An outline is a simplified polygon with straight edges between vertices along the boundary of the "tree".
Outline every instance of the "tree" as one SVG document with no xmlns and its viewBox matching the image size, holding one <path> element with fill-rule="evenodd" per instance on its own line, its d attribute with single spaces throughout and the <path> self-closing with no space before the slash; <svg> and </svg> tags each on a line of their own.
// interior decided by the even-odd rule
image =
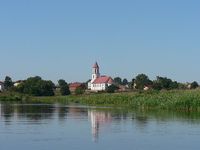
<svg viewBox="0 0 200 150">
<path fill-rule="evenodd" d="M 155 90 L 161 90 L 162 88 L 161 84 L 159 83 L 160 82 L 154 81 L 153 82 L 152 88 Z"/>
<path fill-rule="evenodd" d="M 91 79 L 88 80 L 84 83 L 85 89 L 88 89 L 88 83 L 91 82 Z"/>
<path fill-rule="evenodd" d="M 114 82 L 119 85 L 122 85 L 122 79 L 120 77 L 116 77 L 115 79 L 114 77 Z"/>
<path fill-rule="evenodd" d="M 128 81 L 125 77 L 125 79 L 123 79 L 122 84 L 124 85 L 128 85 Z"/>
<path fill-rule="evenodd" d="M 143 90 L 146 84 L 147 85 L 151 85 L 152 83 L 151 79 L 150 81 L 147 75 L 143 74 L 138 74 L 140 75 L 137 75 L 135 80 L 136 88 L 137 89 Z"/>
<path fill-rule="evenodd" d="M 70 95 L 71 93 L 69 89 L 69 87 L 65 80 L 61 79 L 58 81 L 58 83 L 60 87 L 60 91 L 61 95 Z"/>
<path fill-rule="evenodd" d="M 191 89 L 195 89 L 199 86 L 197 82 L 195 81 L 191 83 Z"/>
<path fill-rule="evenodd" d="M 11 78 L 8 76 L 6 76 L 5 79 L 4 83 L 4 87 L 7 91 L 8 90 L 13 87 L 13 83 Z"/>
<path fill-rule="evenodd" d="M 38 76 L 34 77 L 31 77 L 27 79 L 27 80 L 20 84 L 20 85 L 16 90 L 21 93 L 27 94 L 35 96 L 53 96 L 54 94 L 54 90 L 55 86 L 53 82 L 51 81 L 42 80 L 42 78 Z"/>
<path fill-rule="evenodd" d="M 135 78 L 133 78 L 131 82 L 128 83 L 129 88 L 133 89 L 134 87 L 135 82 Z"/>
<path fill-rule="evenodd" d="M 164 89 L 169 90 L 173 89 L 177 89 L 179 86 L 178 82 L 174 81 L 173 81 L 170 79 L 165 77 L 161 77 L 157 76 L 157 78 L 154 82 L 153 87 L 155 89 L 160 89 L 158 90 Z"/>
<path fill-rule="evenodd" d="M 187 85 L 183 83 L 178 83 L 178 89 L 187 89 Z"/>
<path fill-rule="evenodd" d="M 111 93 L 113 93 L 120 88 L 116 87 L 118 86 L 111 84 L 113 85 L 111 85 L 106 88 L 106 92 Z"/>
<path fill-rule="evenodd" d="M 78 87 L 77 89 L 76 87 L 75 94 L 78 95 L 84 94 L 85 90 L 86 89 L 82 87 Z"/>
<path fill-rule="evenodd" d="M 179 87 L 179 85 L 177 81 L 174 81 L 170 83 L 170 89 L 178 89 Z"/>
</svg>

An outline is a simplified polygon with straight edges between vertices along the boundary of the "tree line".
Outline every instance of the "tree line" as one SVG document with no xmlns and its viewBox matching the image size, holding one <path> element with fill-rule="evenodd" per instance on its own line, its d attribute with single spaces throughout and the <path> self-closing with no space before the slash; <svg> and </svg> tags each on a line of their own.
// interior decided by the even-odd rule
<svg viewBox="0 0 200 150">
<path fill-rule="evenodd" d="M 60 95 L 70 95 L 71 93 L 70 88 L 69 90 L 69 85 L 66 81 L 62 79 L 58 80 L 58 82 L 56 86 L 52 81 L 48 80 L 44 80 L 40 77 L 39 76 L 31 77 L 25 80 L 18 85 L 14 87 L 14 83 L 12 80 L 9 76 L 6 76 L 4 81 L 4 85 L 5 91 L 14 91 L 19 93 L 26 94 L 34 96 L 54 96 L 57 90 L 59 91 Z M 144 90 L 146 86 L 148 89 L 159 90 L 163 90 L 184 89 L 194 89 L 200 86 L 199 85 L 196 81 L 195 81 L 190 84 L 179 83 L 179 82 L 173 80 L 166 77 L 163 77 L 157 76 L 155 80 L 150 80 L 148 76 L 144 74 L 139 74 L 129 82 L 126 78 L 124 79 L 123 79 L 119 77 L 114 78 L 114 82 L 111 86 L 107 87 L 106 92 L 111 93 L 112 93 L 120 89 L 121 85 L 129 89 L 130 90 Z M 87 88 L 87 82 L 83 84 L 84 86 L 79 87 L 75 90 L 75 94 L 79 95 L 85 93 L 85 89 Z"/>
<path fill-rule="evenodd" d="M 5 91 L 11 91 L 18 92 L 24 94 L 26 94 L 34 96 L 54 96 L 55 94 L 56 86 L 52 81 L 48 80 L 44 80 L 40 77 L 39 76 L 31 77 L 21 82 L 19 85 L 15 86 L 14 85 L 14 81 L 13 83 L 12 79 L 8 76 L 5 77 L 4 85 Z M 61 95 L 67 95 L 71 94 L 68 83 L 65 80 L 61 79 L 58 81 L 58 85 L 60 92 Z"/>
<path fill-rule="evenodd" d="M 114 78 L 114 81 L 116 85 L 123 85 L 127 86 L 131 89 L 135 89 L 142 90 L 146 87 L 156 90 L 165 90 L 182 89 L 187 89 L 187 88 L 191 89 L 195 89 L 200 86 L 199 85 L 198 82 L 195 81 L 189 84 L 182 83 L 176 82 L 178 81 L 173 81 L 173 80 L 166 77 L 163 77 L 157 76 L 155 80 L 150 80 L 148 76 L 144 74 L 139 74 L 129 82 L 128 81 L 127 79 L 123 79 L 123 80 L 119 77 Z"/>
</svg>

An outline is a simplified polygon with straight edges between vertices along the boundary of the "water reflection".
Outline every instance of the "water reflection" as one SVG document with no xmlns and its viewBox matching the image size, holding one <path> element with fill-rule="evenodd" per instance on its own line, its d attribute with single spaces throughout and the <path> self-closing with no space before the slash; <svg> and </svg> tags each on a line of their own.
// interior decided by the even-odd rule
<svg viewBox="0 0 200 150">
<path fill-rule="evenodd" d="M 108 112 L 99 111 L 95 110 L 89 110 L 88 113 L 89 118 L 91 122 L 92 133 L 93 139 L 96 143 L 98 140 L 100 129 L 100 127 L 106 125 L 106 124 L 110 124 L 112 120 L 111 114 Z"/>
<path fill-rule="evenodd" d="M 150 123 L 155 119 L 155 124 L 159 125 L 163 122 L 173 121 L 184 122 L 191 124 L 200 124 L 200 114 L 198 113 L 175 112 L 155 111 L 136 111 L 124 109 L 99 108 L 94 108 L 78 106 L 67 106 L 55 104 L 56 105 L 46 105 L 36 104 L 34 105 L 30 104 L 24 105 L 26 104 L 0 104 L 0 112 L 1 120 L 0 128 L 3 122 L 6 126 L 11 126 L 12 124 L 20 121 L 24 121 L 29 124 L 48 124 L 52 122 L 52 121 L 57 122 L 64 124 L 69 120 L 74 120 L 77 122 L 77 126 L 82 121 L 86 123 L 87 125 L 91 127 L 90 131 L 92 136 L 93 141 L 97 142 L 102 133 L 106 132 L 106 129 L 113 129 L 111 125 L 115 124 L 119 127 L 124 126 L 124 124 L 132 122 L 133 126 L 134 126 L 138 129 L 145 131 Z M 120 128 L 116 130 L 120 133 Z M 89 117 L 89 122 L 87 121 Z"/>
</svg>

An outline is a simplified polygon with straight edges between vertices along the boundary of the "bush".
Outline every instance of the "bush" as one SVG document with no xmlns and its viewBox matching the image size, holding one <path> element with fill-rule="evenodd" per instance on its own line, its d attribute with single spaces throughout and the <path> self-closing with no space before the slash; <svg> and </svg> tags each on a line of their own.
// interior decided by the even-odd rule
<svg viewBox="0 0 200 150">
<path fill-rule="evenodd" d="M 199 86 L 197 82 L 195 81 L 191 83 L 191 89 L 195 89 Z"/>
<path fill-rule="evenodd" d="M 61 78 L 58 82 L 58 83 L 60 87 L 60 91 L 61 95 L 70 95 L 71 93 L 69 89 L 69 87 L 66 81 L 62 79 Z"/>
<path fill-rule="evenodd" d="M 79 88 L 76 88 L 75 93 L 77 95 L 79 95 L 84 94 L 85 90 L 85 89 L 81 87 L 77 87 Z"/>
<path fill-rule="evenodd" d="M 116 85 L 111 85 L 107 87 L 106 92 L 110 93 L 114 93 L 115 91 L 119 89 Z"/>
<path fill-rule="evenodd" d="M 50 81 L 42 80 L 42 78 L 37 76 L 35 77 L 31 77 L 29 78 L 18 86 L 15 90 L 16 91 L 20 93 L 29 94 L 29 95 L 38 96 L 53 96 L 54 94 L 54 90 L 55 86 L 52 81 Z"/>
</svg>

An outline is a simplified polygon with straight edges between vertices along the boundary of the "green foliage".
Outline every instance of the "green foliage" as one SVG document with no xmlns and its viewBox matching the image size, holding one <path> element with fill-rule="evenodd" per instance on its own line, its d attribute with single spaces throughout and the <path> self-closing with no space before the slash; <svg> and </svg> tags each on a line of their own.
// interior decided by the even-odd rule
<svg viewBox="0 0 200 150">
<path fill-rule="evenodd" d="M 127 79 L 123 79 L 122 84 L 124 85 L 128 85 L 128 80 Z"/>
<path fill-rule="evenodd" d="M 139 74 L 138 77 L 137 75 L 135 81 L 136 85 L 136 89 L 138 89 L 143 90 L 145 85 L 151 85 L 152 83 L 151 79 L 150 81 L 147 75 L 143 74 Z"/>
<path fill-rule="evenodd" d="M 76 88 L 75 93 L 76 95 L 80 95 L 85 93 L 85 88 L 81 87 L 77 87 L 79 88 Z"/>
<path fill-rule="evenodd" d="M 10 91 L 6 91 L 8 92 L 0 93 L 0 101 L 7 102 L 29 102 L 27 101 L 31 100 L 30 96 L 23 94 L 18 93 Z"/>
<path fill-rule="evenodd" d="M 161 84 L 156 81 L 153 81 L 152 89 L 153 88 L 155 90 L 161 90 L 162 88 Z"/>
<path fill-rule="evenodd" d="M 69 89 L 69 87 L 65 80 L 61 79 L 58 81 L 58 83 L 60 87 L 60 91 L 61 95 L 70 95 L 71 93 Z"/>
<path fill-rule="evenodd" d="M 171 79 L 165 77 L 161 77 L 157 76 L 157 80 L 153 81 L 153 88 L 157 90 L 166 89 L 164 90 L 178 89 L 179 85 L 176 81 L 172 81 Z"/>
<path fill-rule="evenodd" d="M 177 81 L 173 81 L 170 85 L 170 89 L 178 89 L 179 85 Z"/>
<path fill-rule="evenodd" d="M 159 91 L 155 91 L 151 90 L 153 91 L 142 92 L 122 93 L 112 93 L 114 94 L 107 93 L 95 94 L 83 95 L 75 96 L 73 95 L 65 97 L 57 97 L 53 98 L 51 97 L 37 98 L 33 101 L 42 102 L 52 102 L 73 103 L 77 103 L 86 105 L 90 105 L 97 106 L 97 105 L 104 106 L 117 106 L 124 107 L 122 106 L 138 109 L 144 109 L 149 110 L 147 109 L 168 110 L 189 111 L 200 111 L 200 90 L 185 90 Z"/>
<path fill-rule="evenodd" d="M 131 82 L 128 83 L 129 88 L 132 89 L 134 88 L 135 78 L 133 78 Z"/>
<path fill-rule="evenodd" d="M 114 80 L 115 84 L 122 85 L 122 79 L 119 77 L 118 77 L 114 78 Z"/>
<path fill-rule="evenodd" d="M 13 83 L 11 78 L 8 76 L 5 77 L 4 86 L 5 90 L 8 90 L 13 87 Z"/>
<path fill-rule="evenodd" d="M 191 83 L 191 89 L 195 89 L 199 86 L 197 82 L 195 81 Z"/>
<path fill-rule="evenodd" d="M 106 92 L 109 93 L 114 93 L 117 89 L 118 91 L 118 87 L 115 85 L 113 84 L 111 85 L 106 88 Z"/>
<path fill-rule="evenodd" d="M 183 89 L 181 90 L 186 89 L 187 89 L 187 88 L 186 84 L 180 83 L 178 83 L 178 89 Z"/>
<path fill-rule="evenodd" d="M 52 81 L 50 81 L 42 80 L 42 78 L 38 76 L 34 77 L 31 77 L 29 78 L 18 86 L 17 88 L 16 86 L 16 91 L 22 93 L 31 95 L 36 96 L 53 96 L 54 94 L 54 90 L 55 86 Z"/>
<path fill-rule="evenodd" d="M 17 93 L 6 94 L 4 93 L 0 93 L 0 101 L 14 101 L 38 103 L 63 103 L 67 104 L 72 103 L 77 103 L 85 105 L 89 105 L 98 106 L 96 105 L 105 106 L 118 106 L 127 108 L 128 107 L 136 109 L 149 110 L 168 110 L 187 111 L 191 112 L 192 111 L 200 111 L 200 90 L 186 90 L 156 91 L 153 90 L 149 91 L 142 92 L 120 93 L 115 93 L 111 94 L 106 93 L 96 94 L 89 94 L 64 96 L 44 97 L 28 97 L 25 95 L 21 95 Z"/>
</svg>

